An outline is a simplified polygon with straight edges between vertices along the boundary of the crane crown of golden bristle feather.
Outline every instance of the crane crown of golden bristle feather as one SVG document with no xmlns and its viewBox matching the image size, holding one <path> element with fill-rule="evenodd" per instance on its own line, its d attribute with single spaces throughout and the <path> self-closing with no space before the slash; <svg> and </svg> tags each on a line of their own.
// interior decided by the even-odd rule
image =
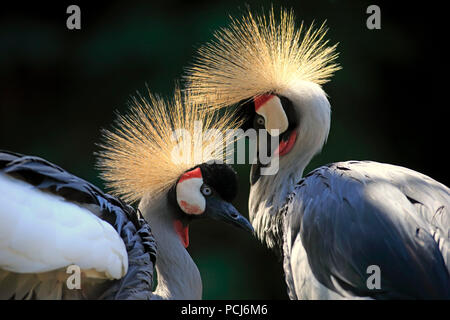
<svg viewBox="0 0 450 320">
<path fill-rule="evenodd" d="M 324 23 L 315 30 L 313 23 L 307 30 L 302 24 L 297 29 L 295 25 L 293 11 L 282 9 L 278 23 L 272 8 L 268 18 L 264 16 L 253 16 L 250 11 L 241 20 L 231 19 L 231 25 L 227 28 L 222 29 L 214 34 L 215 39 L 198 50 L 197 56 L 185 75 L 186 85 L 191 90 L 194 101 L 206 103 L 214 107 L 224 107 L 250 98 L 269 93 L 278 94 L 291 87 L 300 81 L 308 81 L 320 85 L 328 81 L 334 72 L 341 69 L 335 61 L 338 56 L 336 49 L 337 44 L 329 46 L 328 40 L 324 40 L 327 30 Z"/>
<path fill-rule="evenodd" d="M 227 139 L 225 130 L 229 133 L 238 128 L 239 124 L 235 117 L 229 112 L 220 115 L 201 105 L 192 102 L 188 94 L 183 95 L 177 87 L 172 101 L 166 101 L 160 97 L 150 93 L 148 99 L 139 95 L 131 99 L 129 112 L 124 115 L 118 115 L 113 131 L 103 129 L 103 141 L 100 145 L 101 150 L 98 154 L 97 166 L 100 170 L 101 176 L 106 182 L 106 186 L 111 189 L 112 194 L 122 197 L 125 201 L 136 202 L 146 194 L 156 198 L 171 188 L 183 173 L 192 168 L 203 163 L 213 161 L 223 161 L 233 149 L 228 146 L 234 142 L 234 138 Z M 223 137 L 216 136 L 219 132 Z"/>
</svg>

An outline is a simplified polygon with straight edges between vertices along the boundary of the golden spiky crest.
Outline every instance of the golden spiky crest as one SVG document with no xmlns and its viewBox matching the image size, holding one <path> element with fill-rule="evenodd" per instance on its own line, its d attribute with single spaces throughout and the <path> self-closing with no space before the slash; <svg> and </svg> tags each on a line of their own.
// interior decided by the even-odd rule
<svg viewBox="0 0 450 320">
<path fill-rule="evenodd" d="M 278 23 L 272 8 L 268 17 L 262 16 L 254 16 L 249 10 L 247 15 L 238 20 L 232 18 L 230 26 L 219 31 L 214 34 L 215 39 L 198 50 L 198 55 L 184 77 L 195 101 L 205 103 L 214 107 L 225 107 L 253 97 L 269 93 L 277 94 L 292 87 L 297 81 L 309 81 L 320 85 L 328 81 L 335 71 L 341 69 L 335 61 L 338 56 L 336 49 L 337 44 L 329 46 L 328 40 L 324 40 L 327 30 L 324 23 L 316 30 L 313 23 L 307 30 L 302 24 L 296 29 L 294 15 L 292 10 L 282 9 Z"/>
<path fill-rule="evenodd" d="M 226 138 L 225 131 L 238 128 L 240 124 L 230 112 L 220 115 L 199 104 L 192 102 L 188 93 L 182 94 L 177 86 L 173 99 L 168 102 L 156 95 L 149 94 L 148 99 L 139 95 L 130 101 L 130 110 L 126 115 L 118 115 L 113 131 L 103 129 L 103 142 L 100 146 L 102 150 L 98 154 L 97 166 L 100 170 L 101 174 L 112 194 L 122 197 L 125 201 L 134 202 L 140 200 L 147 192 L 151 197 L 156 198 L 170 189 L 184 172 L 202 163 L 215 160 L 224 160 L 232 148 L 228 148 L 233 139 Z M 217 133 L 224 133 L 223 140 L 218 138 Z"/>
</svg>

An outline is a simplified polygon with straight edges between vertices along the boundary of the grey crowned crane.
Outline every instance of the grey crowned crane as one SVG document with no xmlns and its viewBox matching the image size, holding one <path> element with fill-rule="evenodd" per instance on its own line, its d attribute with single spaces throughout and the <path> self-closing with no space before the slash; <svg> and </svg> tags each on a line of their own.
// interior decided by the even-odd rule
<svg viewBox="0 0 450 320">
<path fill-rule="evenodd" d="M 0 152 L 0 299 L 202 299 L 202 284 L 199 271 L 186 249 L 189 243 L 188 226 L 192 220 L 209 216 L 253 232 L 251 225 L 230 203 L 236 194 L 236 174 L 228 165 L 212 163 L 220 154 L 206 151 L 222 151 L 222 141 L 213 142 L 193 133 L 195 123 L 199 122 L 207 128 L 225 129 L 237 123 L 226 115 L 219 120 L 204 108 L 184 101 L 178 91 L 170 104 L 158 97 L 134 99 L 130 113 L 118 118 L 115 132 L 105 130 L 99 164 L 103 176 L 113 190 L 112 195 L 106 194 L 91 184 L 40 158 L 24 156 L 9 152 Z M 81 288 L 69 288 L 66 282 L 69 265 L 77 265 L 81 270 Z M 140 200 L 138 211 L 118 199 L 118 195 L 131 202 Z M 153 293 L 152 289 L 154 265 L 158 273 L 158 285 Z M 194 152 L 185 152 L 195 142 Z M 182 159 L 176 157 L 181 149 L 184 153 Z M 184 130 L 177 135 L 171 135 L 178 129 Z M 204 152 L 202 157 L 195 156 L 195 152 Z"/>
<path fill-rule="evenodd" d="M 319 152 L 326 141 L 330 126 L 330 105 L 321 86 L 339 67 L 336 63 L 336 45 L 330 46 L 324 39 L 327 30 L 323 27 L 296 28 L 292 11 L 282 10 L 280 19 L 276 19 L 273 10 L 268 17 L 247 15 L 240 20 L 233 20 L 230 27 L 217 32 L 213 41 L 199 49 L 198 56 L 186 75 L 187 84 L 196 101 L 207 101 L 214 109 L 238 104 L 247 118 L 249 126 L 279 137 L 277 148 L 271 146 L 271 162 L 279 160 L 279 171 L 272 175 L 261 175 L 262 166 L 259 162 L 252 165 L 249 203 L 250 219 L 259 238 L 269 246 L 282 254 L 286 281 L 290 299 L 450 299 L 450 229 L 450 190 L 444 185 L 422 174 L 403 167 L 369 161 L 351 161 L 335 163 L 320 167 L 303 177 L 303 171 L 314 155 Z M 379 286 L 369 278 L 378 267 Z"/>
</svg>

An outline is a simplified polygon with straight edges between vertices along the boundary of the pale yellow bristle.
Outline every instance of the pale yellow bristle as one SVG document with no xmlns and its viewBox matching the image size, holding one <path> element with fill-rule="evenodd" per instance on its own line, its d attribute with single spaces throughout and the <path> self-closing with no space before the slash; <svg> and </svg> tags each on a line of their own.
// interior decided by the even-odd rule
<svg viewBox="0 0 450 320">
<path fill-rule="evenodd" d="M 192 102 L 188 93 L 184 97 L 177 87 L 173 100 L 167 101 L 150 93 L 148 99 L 139 96 L 132 99 L 129 112 L 125 115 L 119 115 L 114 130 L 104 130 L 98 164 L 102 177 L 114 195 L 121 196 L 125 201 L 135 202 L 147 193 L 156 198 L 175 184 L 178 179 L 185 171 L 202 163 L 213 160 L 224 160 L 225 152 L 233 148 L 227 148 L 231 140 L 212 139 L 204 130 L 215 129 L 219 132 L 238 128 L 239 124 L 230 112 L 219 115 L 199 104 Z M 184 155 L 183 159 L 172 154 L 180 154 L 180 149 Z M 199 123 L 203 127 L 203 131 L 199 131 Z M 173 136 L 176 129 L 178 136 Z"/>
<path fill-rule="evenodd" d="M 186 85 L 191 90 L 194 101 L 208 104 L 213 107 L 225 107 L 256 96 L 271 93 L 280 94 L 294 85 L 299 81 L 309 81 L 320 85 L 328 81 L 335 71 L 341 68 L 334 62 L 338 56 L 336 49 L 337 44 L 329 46 L 328 41 L 324 39 L 327 31 L 323 23 L 317 30 L 312 24 L 309 28 L 304 28 L 302 23 L 298 29 L 295 25 L 293 11 L 281 10 L 280 19 L 276 20 L 273 7 L 268 17 L 262 16 L 254 16 L 250 12 L 240 20 L 233 19 L 230 26 L 215 33 L 215 40 L 200 48 L 192 66 L 187 69 L 187 73 L 185 77 Z"/>
</svg>

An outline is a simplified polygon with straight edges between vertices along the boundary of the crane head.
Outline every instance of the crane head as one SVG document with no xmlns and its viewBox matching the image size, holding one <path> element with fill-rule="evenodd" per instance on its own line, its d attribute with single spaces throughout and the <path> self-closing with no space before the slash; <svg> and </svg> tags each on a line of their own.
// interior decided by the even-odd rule
<svg viewBox="0 0 450 320">
<path fill-rule="evenodd" d="M 237 181 L 236 174 L 231 167 L 220 163 L 224 161 L 232 150 L 229 146 L 234 143 L 233 136 L 226 135 L 227 131 L 239 128 L 240 123 L 232 113 L 218 113 L 204 105 L 191 100 L 190 95 L 176 87 L 173 99 L 167 100 L 152 94 L 145 98 L 141 96 L 133 98 L 129 112 L 118 117 L 114 131 L 104 130 L 104 139 L 98 165 L 106 182 L 112 193 L 132 202 L 140 200 L 140 206 L 145 207 L 144 214 L 155 223 L 156 219 L 162 219 L 166 222 L 174 223 L 174 228 L 186 247 L 188 244 L 188 223 L 195 218 L 208 217 L 226 222 L 252 232 L 251 224 L 230 203 L 237 194 Z M 158 207 L 162 202 L 169 205 L 170 209 Z"/>
<path fill-rule="evenodd" d="M 189 94 L 183 93 L 177 86 L 172 99 L 164 99 L 159 96 L 150 93 L 148 97 L 139 96 L 132 99 L 128 113 L 118 116 L 114 130 L 104 130 L 98 164 L 102 177 L 113 194 L 120 197 L 129 202 L 137 202 L 147 195 L 157 200 L 166 194 L 180 179 L 189 180 L 189 172 L 198 167 L 206 170 L 202 163 L 210 163 L 224 160 L 232 150 L 229 146 L 235 141 L 231 138 L 227 138 L 226 131 L 239 128 L 239 121 L 229 112 L 222 113 L 214 112 L 202 104 L 198 104 L 191 100 Z M 192 208 L 193 211 L 203 210 L 205 205 L 194 203 L 199 208 Z M 197 171 L 190 173 L 198 176 Z M 196 184 L 192 178 L 190 184 Z"/>
<path fill-rule="evenodd" d="M 293 167 L 309 161 L 312 157 L 320 151 L 328 136 L 330 125 L 331 108 L 324 92 L 317 84 L 302 81 L 292 89 L 282 92 L 284 94 L 270 93 L 253 98 L 240 104 L 236 115 L 241 121 L 243 130 L 255 129 L 258 142 L 258 153 L 261 152 L 260 147 L 262 143 L 266 143 L 267 156 L 279 158 L 281 167 Z M 252 166 L 252 185 L 259 176 L 259 168 L 264 165 L 260 163 L 258 155 L 256 165 Z M 305 161 L 299 161 L 299 157 L 305 159 Z M 262 136 L 261 132 L 267 133 Z"/>
<path fill-rule="evenodd" d="M 175 186 L 171 191 L 169 196 L 176 205 L 178 209 L 178 214 L 174 223 L 176 231 L 186 248 L 188 244 L 188 223 L 194 219 L 201 218 L 210 218 L 230 224 L 250 232 L 254 231 L 249 221 L 238 212 L 231 202 L 237 194 L 237 187 L 238 185 L 235 171 L 229 166 L 225 164 L 212 164 L 204 163 L 186 172 L 180 177 Z"/>
<path fill-rule="evenodd" d="M 329 45 L 325 37 L 327 30 L 323 23 L 318 29 L 313 24 L 305 29 L 302 23 L 297 29 L 292 11 L 282 10 L 278 20 L 272 9 L 268 16 L 255 16 L 250 12 L 240 19 L 232 19 L 230 26 L 215 33 L 215 39 L 200 48 L 192 65 L 188 68 L 185 79 L 194 101 L 208 104 L 213 108 L 221 108 L 237 105 L 246 120 L 243 128 L 266 129 L 270 136 L 278 137 L 278 147 L 271 150 L 271 156 L 280 156 L 280 161 L 293 162 L 288 155 L 294 150 L 304 153 L 318 153 L 325 142 L 330 126 L 330 107 L 325 93 L 321 87 L 340 67 L 335 61 L 338 56 L 335 45 Z M 295 148 L 301 145 L 305 147 Z"/>
</svg>

